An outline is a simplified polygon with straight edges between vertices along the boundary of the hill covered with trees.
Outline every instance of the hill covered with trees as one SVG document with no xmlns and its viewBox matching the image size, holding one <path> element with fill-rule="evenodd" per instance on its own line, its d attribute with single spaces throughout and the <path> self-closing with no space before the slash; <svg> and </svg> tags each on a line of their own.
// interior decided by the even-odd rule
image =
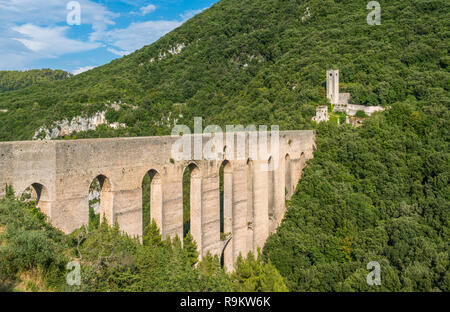
<svg viewBox="0 0 450 312">
<path fill-rule="evenodd" d="M 450 291 L 450 192 L 449 111 L 438 102 L 419 103 L 410 98 L 410 101 L 396 104 L 386 113 L 371 117 L 360 129 L 349 126 L 337 127 L 334 123 L 322 124 L 318 129 L 318 148 L 308 165 L 291 201 L 285 218 L 277 233 L 269 238 L 264 249 L 264 254 L 280 271 L 291 291 Z M 374 260 L 381 264 L 382 286 L 370 286 L 365 282 L 368 271 L 365 266 Z"/>
</svg>

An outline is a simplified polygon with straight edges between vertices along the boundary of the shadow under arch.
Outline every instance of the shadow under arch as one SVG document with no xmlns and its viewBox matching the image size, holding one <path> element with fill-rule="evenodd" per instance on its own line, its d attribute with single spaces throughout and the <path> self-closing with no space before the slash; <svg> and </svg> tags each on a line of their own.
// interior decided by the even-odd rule
<svg viewBox="0 0 450 312">
<path fill-rule="evenodd" d="M 145 233 L 146 228 L 150 225 L 153 220 L 156 224 L 162 233 L 163 221 L 163 207 L 162 199 L 163 195 L 162 188 L 162 181 L 161 176 L 157 170 L 153 169 L 147 171 L 142 180 L 142 219 L 143 233 Z"/>
<path fill-rule="evenodd" d="M 26 202 L 35 202 L 36 206 L 40 209 L 42 213 L 49 217 L 51 212 L 51 203 L 48 190 L 43 184 L 39 183 L 33 183 L 22 192 L 20 199 Z"/>
<path fill-rule="evenodd" d="M 110 179 L 106 175 L 100 174 L 93 179 L 90 185 L 89 190 L 89 223 L 95 226 L 99 223 L 105 218 L 109 225 L 114 225 L 113 202 L 114 197 L 113 194 L 113 186 Z"/>
</svg>

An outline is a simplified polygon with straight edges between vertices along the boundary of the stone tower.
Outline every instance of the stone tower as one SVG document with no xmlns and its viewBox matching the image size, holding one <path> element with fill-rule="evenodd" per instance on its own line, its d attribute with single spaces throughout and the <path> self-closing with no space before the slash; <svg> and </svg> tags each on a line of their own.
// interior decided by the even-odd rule
<svg viewBox="0 0 450 312">
<path fill-rule="evenodd" d="M 327 90 L 327 98 L 330 100 L 331 104 L 339 104 L 339 70 L 328 70 L 327 73 L 327 82 L 326 86 Z"/>
</svg>

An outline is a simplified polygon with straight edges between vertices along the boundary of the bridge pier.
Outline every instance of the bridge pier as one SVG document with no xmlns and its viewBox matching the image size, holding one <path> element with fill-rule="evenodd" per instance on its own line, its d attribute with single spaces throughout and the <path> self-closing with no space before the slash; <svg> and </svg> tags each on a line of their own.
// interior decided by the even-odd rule
<svg viewBox="0 0 450 312">
<path fill-rule="evenodd" d="M 255 168 L 255 162 L 248 158 L 247 165 L 247 184 L 246 188 L 247 212 L 247 243 L 246 254 L 252 252 L 254 255 L 256 251 L 255 243 L 254 218 L 255 220 L 254 200 Z"/>
<path fill-rule="evenodd" d="M 247 215 L 247 166 L 246 161 L 236 161 L 233 165 L 233 193 L 232 197 L 233 201 L 233 227 L 232 231 L 233 239 L 232 237 L 233 246 L 233 260 L 231 264 L 234 264 L 239 255 L 246 257 L 247 255 L 247 230 L 248 226 Z"/>
<path fill-rule="evenodd" d="M 224 172 L 223 209 L 224 232 L 225 236 L 233 235 L 235 219 L 235 192 L 236 186 L 234 183 L 234 171 L 232 165 L 228 161 L 224 161 L 228 164 L 224 167 Z M 224 251 L 223 259 L 224 265 L 227 269 L 231 271 L 234 260 L 235 244 L 235 240 L 231 239 L 229 242 L 227 247 Z"/>
<path fill-rule="evenodd" d="M 158 227 L 162 232 L 163 224 L 163 196 L 162 179 L 160 174 L 156 171 L 151 171 L 150 174 L 151 183 L 150 190 L 150 208 L 151 206 L 150 215 L 150 220 L 143 220 L 143 222 L 148 222 L 155 221 Z"/>
<path fill-rule="evenodd" d="M 202 235 L 203 231 L 203 225 L 202 218 L 204 205 L 203 204 L 203 189 L 202 176 L 199 168 L 195 164 L 191 172 L 190 187 L 190 231 L 193 238 L 197 245 L 197 249 L 199 253 L 200 259 L 202 256 L 203 244 L 202 246 L 203 239 Z"/>
</svg>

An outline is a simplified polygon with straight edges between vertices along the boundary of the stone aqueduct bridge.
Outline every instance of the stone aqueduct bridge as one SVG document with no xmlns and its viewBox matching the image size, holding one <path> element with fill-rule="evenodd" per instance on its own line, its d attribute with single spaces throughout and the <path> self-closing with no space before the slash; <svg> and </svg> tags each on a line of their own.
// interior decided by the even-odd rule
<svg viewBox="0 0 450 312">
<path fill-rule="evenodd" d="M 191 219 L 190 230 L 198 246 L 201 257 L 207 253 L 220 254 L 225 246 L 220 234 L 220 167 L 224 166 L 224 182 L 223 216 L 224 232 L 232 236 L 225 249 L 224 258 L 227 266 L 235 260 L 240 253 L 244 255 L 263 246 L 269 234 L 277 228 L 285 213 L 285 198 L 291 196 L 299 180 L 306 161 L 312 157 L 315 146 L 315 133 L 311 131 L 281 131 L 280 140 L 279 164 L 273 172 L 260 169 L 273 159 L 249 159 L 249 132 L 245 133 L 246 160 L 227 160 L 227 154 L 236 149 L 226 147 L 225 155 L 220 160 L 174 161 L 171 156 L 172 146 L 179 137 L 150 137 L 61 141 L 46 141 L 8 142 L 0 143 L 0 199 L 5 193 L 5 184 L 11 185 L 18 195 L 28 188 L 32 187 L 40 208 L 50 219 L 53 225 L 68 233 L 88 223 L 89 207 L 89 191 L 92 181 L 98 177 L 101 185 L 101 211 L 110 223 L 117 222 L 121 229 L 132 236 L 141 236 L 143 227 L 142 206 L 142 182 L 146 174 L 151 175 L 151 216 L 157 223 L 164 237 L 183 236 L 183 173 L 186 168 L 191 168 L 190 207 Z M 212 137 L 201 135 L 204 146 Z"/>
</svg>

